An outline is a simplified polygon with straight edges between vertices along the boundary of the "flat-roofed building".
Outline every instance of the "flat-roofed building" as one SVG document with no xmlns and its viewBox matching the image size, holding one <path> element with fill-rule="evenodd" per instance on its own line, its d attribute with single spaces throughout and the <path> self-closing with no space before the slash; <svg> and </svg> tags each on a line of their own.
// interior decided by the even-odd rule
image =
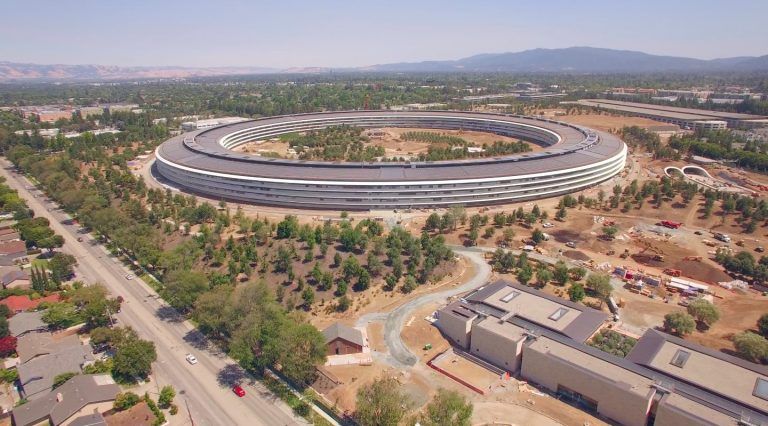
<svg viewBox="0 0 768 426">
<path fill-rule="evenodd" d="M 656 391 L 652 380 L 588 353 L 584 350 L 562 343 L 550 338 L 541 336 L 524 347 L 520 374 L 523 378 L 537 383 L 590 410 L 627 426 L 642 426 L 646 425 L 651 403 Z"/>
<path fill-rule="evenodd" d="M 603 325 L 608 318 L 607 314 L 528 287 L 506 281 L 501 280 L 489 285 L 467 297 L 466 300 L 491 307 L 505 314 L 510 314 L 557 332 L 580 342 L 586 341 Z"/>
<path fill-rule="evenodd" d="M 575 103 L 580 105 L 618 112 L 634 116 L 644 117 L 658 121 L 676 124 L 687 130 L 719 130 L 727 128 L 755 127 L 760 125 L 760 120 L 768 118 L 764 116 L 738 113 L 679 107 L 613 100 L 609 99 L 583 99 Z"/>
<path fill-rule="evenodd" d="M 652 329 L 644 334 L 627 357 L 630 361 L 676 378 L 757 410 L 768 411 L 768 368 L 731 356 Z"/>
<path fill-rule="evenodd" d="M 510 372 L 515 372 L 519 369 L 522 355 L 523 345 L 527 339 L 526 330 L 518 326 L 503 320 L 494 318 L 486 318 L 475 325 L 472 330 L 470 353 L 498 367 Z"/>
<path fill-rule="evenodd" d="M 460 302 L 455 302 L 438 311 L 436 325 L 451 342 L 453 344 L 463 349 L 469 349 L 470 345 L 470 334 L 474 320 L 478 319 L 478 314 L 471 309 Z"/>
<path fill-rule="evenodd" d="M 674 393 L 668 393 L 658 400 L 655 412 L 655 426 L 735 426 L 740 424 L 740 419 L 728 415 L 709 406 Z"/>
</svg>

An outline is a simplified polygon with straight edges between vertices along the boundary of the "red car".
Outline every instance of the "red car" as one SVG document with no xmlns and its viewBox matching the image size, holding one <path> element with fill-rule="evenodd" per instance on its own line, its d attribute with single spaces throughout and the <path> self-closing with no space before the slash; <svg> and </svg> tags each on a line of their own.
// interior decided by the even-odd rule
<svg viewBox="0 0 768 426">
<path fill-rule="evenodd" d="M 235 385 L 233 388 L 233 392 L 239 397 L 244 397 L 246 393 L 244 389 L 239 385 Z"/>
</svg>

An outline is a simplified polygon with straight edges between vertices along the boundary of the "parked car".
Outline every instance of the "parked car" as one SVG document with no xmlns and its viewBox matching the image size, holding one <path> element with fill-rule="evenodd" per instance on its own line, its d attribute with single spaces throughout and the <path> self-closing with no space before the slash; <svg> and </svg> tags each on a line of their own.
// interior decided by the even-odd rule
<svg viewBox="0 0 768 426">
<path fill-rule="evenodd" d="M 765 252 L 765 251 L 764 247 L 760 246 L 759 246 L 755 248 L 755 251 L 761 253 Z"/>
<path fill-rule="evenodd" d="M 566 242 L 565 245 L 570 248 L 576 248 L 576 243 L 572 241 L 568 241 L 570 242 Z"/>
<path fill-rule="evenodd" d="M 185 358 L 187 361 L 188 362 L 193 365 L 197 363 L 198 361 L 194 355 L 190 354 L 186 354 Z"/>
<path fill-rule="evenodd" d="M 135 278 L 135 275 L 133 274 L 127 274 L 125 277 L 126 280 L 131 280 Z"/>
<path fill-rule="evenodd" d="M 550 228 L 555 227 L 553 226 L 555 225 L 550 222 L 546 222 L 542 224 L 543 228 Z"/>
<path fill-rule="evenodd" d="M 244 389 L 239 385 L 235 385 L 232 389 L 235 394 L 239 397 L 244 397 L 246 393 Z"/>
</svg>

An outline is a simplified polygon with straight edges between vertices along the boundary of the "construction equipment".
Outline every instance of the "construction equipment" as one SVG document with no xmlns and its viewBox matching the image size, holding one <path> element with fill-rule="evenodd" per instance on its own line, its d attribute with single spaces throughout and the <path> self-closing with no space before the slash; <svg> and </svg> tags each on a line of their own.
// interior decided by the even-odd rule
<svg viewBox="0 0 768 426">
<path fill-rule="evenodd" d="M 680 277 L 681 273 L 681 271 L 677 269 L 674 269 L 668 268 L 663 270 L 664 273 L 673 277 Z"/>
<path fill-rule="evenodd" d="M 654 262 L 655 261 L 662 262 L 664 261 L 664 256 L 659 254 L 655 254 L 653 257 Z"/>
<path fill-rule="evenodd" d="M 702 256 L 686 256 L 682 259 L 688 261 L 694 261 L 699 262 L 702 260 Z"/>
<path fill-rule="evenodd" d="M 666 220 L 664 220 L 660 222 L 662 226 L 672 229 L 677 229 L 681 227 L 683 223 L 679 222 L 677 222 Z"/>
</svg>

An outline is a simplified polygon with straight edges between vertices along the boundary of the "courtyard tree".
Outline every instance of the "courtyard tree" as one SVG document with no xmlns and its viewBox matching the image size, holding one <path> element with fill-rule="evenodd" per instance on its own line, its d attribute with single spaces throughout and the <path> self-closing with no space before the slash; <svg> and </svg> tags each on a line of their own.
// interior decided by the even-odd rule
<svg viewBox="0 0 768 426">
<path fill-rule="evenodd" d="M 463 396 L 455 390 L 447 390 L 441 388 L 426 407 L 425 412 L 421 417 L 420 424 L 427 426 L 441 426 L 445 425 L 458 426 L 469 426 L 471 423 L 471 418 L 473 410 L 473 405 Z"/>
<path fill-rule="evenodd" d="M 669 333 L 679 336 L 684 336 L 692 333 L 696 326 L 694 318 L 686 312 L 680 311 L 669 313 L 664 316 L 663 328 Z"/>
<path fill-rule="evenodd" d="M 697 298 L 689 303 L 687 307 L 687 312 L 700 324 L 705 328 L 711 327 L 720 317 L 719 311 L 715 305 L 701 298 Z"/>
<path fill-rule="evenodd" d="M 408 396 L 400 390 L 401 388 L 397 380 L 393 378 L 380 378 L 367 385 L 362 386 L 357 393 L 355 419 L 361 426 L 397 426 L 411 408 L 413 404 Z"/>
</svg>

